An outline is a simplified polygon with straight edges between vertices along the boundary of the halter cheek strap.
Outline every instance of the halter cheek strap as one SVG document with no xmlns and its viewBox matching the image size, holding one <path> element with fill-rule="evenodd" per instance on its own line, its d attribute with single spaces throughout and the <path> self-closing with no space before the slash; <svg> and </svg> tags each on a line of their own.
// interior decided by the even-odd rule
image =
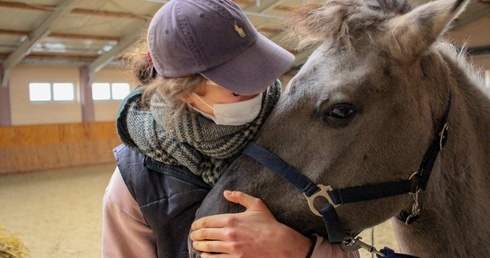
<svg viewBox="0 0 490 258">
<path fill-rule="evenodd" d="M 244 154 L 254 159 L 264 166 L 270 169 L 301 191 L 304 195 L 312 212 L 316 215 L 322 217 L 327 230 L 327 241 L 335 243 L 340 243 L 344 241 L 344 232 L 342 231 L 341 224 L 335 209 L 338 205 L 343 204 L 370 200 L 407 193 L 411 191 L 412 181 L 408 180 L 390 182 L 373 185 L 368 185 L 356 187 L 339 189 L 334 189 L 328 185 L 316 184 L 293 167 L 280 158 L 256 143 L 250 142 L 243 151 Z M 314 203 L 316 198 L 323 198 L 327 200 L 328 204 L 320 210 L 315 209 Z"/>
</svg>

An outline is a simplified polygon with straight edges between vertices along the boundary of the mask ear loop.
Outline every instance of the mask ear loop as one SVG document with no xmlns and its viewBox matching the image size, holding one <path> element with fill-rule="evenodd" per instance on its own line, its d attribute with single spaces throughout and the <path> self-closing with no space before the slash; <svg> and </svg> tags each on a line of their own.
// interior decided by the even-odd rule
<svg viewBox="0 0 490 258">
<path fill-rule="evenodd" d="M 195 97 L 199 99 L 201 102 L 214 111 L 214 108 L 207 103 L 196 94 L 194 93 L 192 93 Z"/>
<path fill-rule="evenodd" d="M 205 113 L 197 108 L 198 107 L 194 107 L 194 105 L 189 103 L 187 103 L 187 106 L 191 109 L 199 113 L 203 116 L 215 122 L 215 124 L 217 120 L 215 116 L 213 115 L 212 115 Z M 201 101 L 203 101 L 204 104 L 207 105 L 205 102 L 196 95 Z"/>
</svg>

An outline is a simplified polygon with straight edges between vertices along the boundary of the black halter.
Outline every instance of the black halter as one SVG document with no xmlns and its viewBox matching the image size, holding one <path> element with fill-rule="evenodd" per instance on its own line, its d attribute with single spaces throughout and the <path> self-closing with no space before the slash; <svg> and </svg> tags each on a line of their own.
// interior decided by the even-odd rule
<svg viewBox="0 0 490 258">
<path fill-rule="evenodd" d="M 251 142 L 244 149 L 243 153 L 254 159 L 280 176 L 289 182 L 301 191 L 305 196 L 312 212 L 317 215 L 322 217 L 327 230 L 327 241 L 335 243 L 345 243 L 346 241 L 335 207 L 342 204 L 371 200 L 402 194 L 409 193 L 414 197 L 414 203 L 411 212 L 402 211 L 400 216 L 407 224 L 413 222 L 418 216 L 418 194 L 421 190 L 425 190 L 427 185 L 434 165 L 440 151 L 447 141 L 448 129 L 447 122 L 451 104 L 451 95 L 449 95 L 448 103 L 442 119 L 439 134 L 434 140 L 425 154 L 418 171 L 411 176 L 408 180 L 395 181 L 371 185 L 367 185 L 340 189 L 334 189 L 329 185 L 316 184 L 296 169 L 266 149 L 255 143 Z M 314 200 L 319 197 L 324 197 L 329 203 L 319 211 L 313 206 Z"/>
</svg>

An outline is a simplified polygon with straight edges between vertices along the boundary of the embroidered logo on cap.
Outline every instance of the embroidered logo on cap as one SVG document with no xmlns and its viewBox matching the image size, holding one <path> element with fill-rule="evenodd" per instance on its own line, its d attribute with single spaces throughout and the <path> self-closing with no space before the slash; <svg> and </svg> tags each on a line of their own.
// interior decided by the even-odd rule
<svg viewBox="0 0 490 258">
<path fill-rule="evenodd" d="M 235 20 L 234 28 L 237 33 L 238 33 L 241 38 L 245 38 L 246 34 L 244 30 L 240 27 L 238 26 L 236 21 Z"/>
</svg>

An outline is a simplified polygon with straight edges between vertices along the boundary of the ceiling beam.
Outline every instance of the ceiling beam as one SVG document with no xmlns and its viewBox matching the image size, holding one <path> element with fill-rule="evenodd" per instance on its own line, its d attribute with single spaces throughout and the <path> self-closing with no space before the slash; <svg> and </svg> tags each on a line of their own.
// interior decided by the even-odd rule
<svg viewBox="0 0 490 258">
<path fill-rule="evenodd" d="M 255 5 L 255 1 L 251 0 L 253 1 L 249 0 L 232 0 L 235 4 L 245 6 L 250 6 Z"/>
<path fill-rule="evenodd" d="M 96 35 L 73 34 L 71 33 L 57 33 L 53 32 L 48 35 L 49 37 L 58 38 L 72 39 L 91 40 L 111 41 L 118 41 L 122 39 L 118 36 L 114 36 Z"/>
<path fill-rule="evenodd" d="M 232 0 L 235 4 L 245 6 L 250 6 L 255 5 L 257 0 Z M 160 3 L 164 4 L 170 1 L 171 0 L 142 0 L 144 1 L 151 2 Z"/>
<path fill-rule="evenodd" d="M 137 30 L 127 35 L 130 35 L 124 38 L 115 46 L 111 50 L 104 54 L 100 56 L 93 62 L 88 66 L 89 84 L 90 85 L 96 73 L 99 71 L 110 62 L 123 52 L 130 47 L 139 40 L 141 34 L 141 30 Z"/>
<path fill-rule="evenodd" d="M 247 13 L 248 12 L 254 12 L 263 14 L 271 10 L 272 10 L 278 5 L 283 4 L 281 3 L 285 0 L 256 0 L 256 4 L 247 8 L 246 7 L 244 11 Z"/>
<path fill-rule="evenodd" d="M 100 56 L 96 55 L 72 55 L 52 54 L 31 54 L 24 57 L 23 61 L 28 60 L 60 60 L 75 61 L 92 62 L 97 58 Z M 9 56 L 6 54 L 0 54 L 0 60 L 5 59 Z"/>
<path fill-rule="evenodd" d="M 278 29 L 265 27 L 260 27 L 262 28 L 258 28 L 257 30 L 262 33 L 270 34 L 275 35 L 279 34 L 283 31 L 282 29 Z"/>
<path fill-rule="evenodd" d="M 120 12 L 110 11 L 100 10 L 88 9 L 76 8 L 71 11 L 71 13 L 75 14 L 90 15 L 96 15 L 105 17 L 126 18 L 135 18 L 145 20 L 151 20 L 152 16 L 146 15 L 141 15 L 132 13 Z"/>
<path fill-rule="evenodd" d="M 50 33 L 51 26 L 56 22 L 64 15 L 69 12 L 74 8 L 74 3 L 77 0 L 66 0 L 52 12 L 50 16 L 41 23 L 36 30 L 32 31 L 23 43 L 14 51 L 10 54 L 8 58 L 4 61 L 2 65 L 3 73 L 2 87 L 7 87 L 10 76 L 10 70 L 16 65 L 27 55 L 32 51 L 32 49 L 39 41 Z"/>
<path fill-rule="evenodd" d="M 486 16 L 490 14 L 490 8 L 485 8 L 474 13 L 470 16 L 464 19 L 456 20 L 454 23 L 454 27 L 453 25 L 452 30 L 455 30 L 460 28 L 470 23 Z"/>
<path fill-rule="evenodd" d="M 88 15 L 95 15 L 107 17 L 124 18 L 133 18 L 145 20 L 150 20 L 153 16 L 145 15 L 141 15 L 132 13 L 124 12 L 108 11 L 91 9 L 79 8 L 72 8 L 71 13 L 77 14 Z M 0 7 L 12 8 L 28 10 L 41 11 L 51 11 L 56 10 L 57 6 L 51 5 L 35 4 L 29 4 L 17 2 L 5 1 L 0 1 Z"/>
<path fill-rule="evenodd" d="M 92 40 L 113 41 L 119 41 L 121 37 L 115 36 L 94 35 L 78 34 L 65 33 L 61 33 L 51 32 L 53 33 L 49 33 L 48 37 L 55 38 L 76 39 Z M 30 32 L 28 31 L 12 30 L 4 29 L 0 29 L 0 34 L 12 35 L 19 36 L 28 36 Z"/>
<path fill-rule="evenodd" d="M 8 29 L 0 29 L 0 34 L 12 35 L 19 36 L 26 36 L 31 32 L 27 31 L 11 30 Z"/>
<path fill-rule="evenodd" d="M 288 12 L 293 10 L 294 8 L 294 7 L 283 5 L 277 5 L 272 9 L 279 11 Z"/>
<path fill-rule="evenodd" d="M 480 46 L 467 48 L 466 51 L 468 55 L 473 56 L 480 56 L 489 55 L 490 53 L 490 45 L 486 45 L 484 46 Z"/>
<path fill-rule="evenodd" d="M 38 4 L 32 5 L 34 4 L 28 4 L 19 2 L 5 1 L 0 1 L 0 7 L 13 8 L 30 10 L 43 11 L 52 11 L 57 8 L 55 7 L 57 6 L 49 5 Z"/>
</svg>

